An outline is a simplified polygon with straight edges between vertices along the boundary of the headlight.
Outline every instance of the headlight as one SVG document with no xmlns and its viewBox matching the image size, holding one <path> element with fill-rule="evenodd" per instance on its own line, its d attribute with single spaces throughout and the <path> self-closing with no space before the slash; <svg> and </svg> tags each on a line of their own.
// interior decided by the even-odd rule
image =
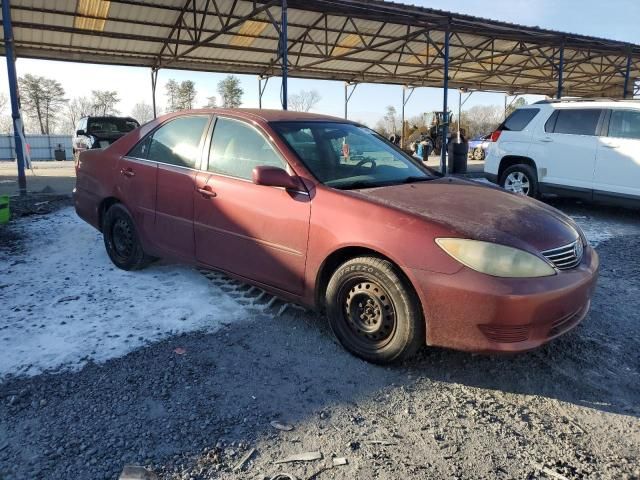
<svg viewBox="0 0 640 480">
<path fill-rule="evenodd" d="M 556 273 L 553 267 L 543 260 L 530 253 L 514 248 L 487 242 L 456 238 L 439 238 L 435 241 L 443 250 L 459 262 L 472 269 L 492 276 L 517 278 L 550 276 Z"/>
</svg>

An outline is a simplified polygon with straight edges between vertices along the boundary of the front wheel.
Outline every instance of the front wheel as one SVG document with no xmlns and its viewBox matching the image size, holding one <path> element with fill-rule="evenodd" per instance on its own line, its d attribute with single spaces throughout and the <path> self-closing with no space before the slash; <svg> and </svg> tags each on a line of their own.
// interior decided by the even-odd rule
<svg viewBox="0 0 640 480">
<path fill-rule="evenodd" d="M 402 360 L 411 356 L 425 343 L 425 323 L 417 297 L 404 277 L 391 262 L 375 257 L 358 257 L 344 263 L 334 273 L 328 284 L 325 298 L 329 323 L 339 342 L 351 353 L 373 363 L 385 364 Z"/>
<path fill-rule="evenodd" d="M 510 167 L 505 170 L 500 180 L 500 185 L 506 190 L 521 195 L 537 198 L 538 192 L 538 186 L 536 172 L 530 165 L 522 164 L 518 164 Z"/>
<path fill-rule="evenodd" d="M 105 214 L 102 229 L 105 247 L 108 254 L 113 263 L 119 268 L 125 270 L 136 270 L 141 269 L 148 265 L 153 259 L 145 253 L 139 240 L 133 220 L 127 209 L 122 204 L 116 203 L 109 208 Z"/>
</svg>

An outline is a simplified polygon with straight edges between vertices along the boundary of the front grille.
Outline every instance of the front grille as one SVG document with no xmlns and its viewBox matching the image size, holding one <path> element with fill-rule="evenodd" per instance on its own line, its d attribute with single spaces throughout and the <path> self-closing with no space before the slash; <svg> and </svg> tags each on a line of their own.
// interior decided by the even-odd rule
<svg viewBox="0 0 640 480">
<path fill-rule="evenodd" d="M 581 239 L 579 238 L 570 244 L 560 247 L 542 252 L 543 256 L 549 260 L 558 270 L 566 270 L 574 268 L 581 263 L 583 252 L 583 247 Z"/>
<path fill-rule="evenodd" d="M 526 341 L 529 337 L 531 325 L 503 325 L 481 324 L 479 327 L 486 337 L 495 342 L 506 343 L 514 343 Z"/>
</svg>

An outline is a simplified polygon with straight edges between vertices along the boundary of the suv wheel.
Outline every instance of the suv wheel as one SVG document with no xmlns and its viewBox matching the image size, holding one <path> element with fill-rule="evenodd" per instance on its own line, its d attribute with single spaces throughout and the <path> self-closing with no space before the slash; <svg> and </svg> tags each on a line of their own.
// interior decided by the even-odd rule
<svg viewBox="0 0 640 480">
<path fill-rule="evenodd" d="M 483 161 L 485 158 L 485 152 L 483 148 L 481 147 L 477 147 L 473 152 L 473 159 L 477 161 Z"/>
<path fill-rule="evenodd" d="M 518 164 L 510 167 L 504 171 L 500 180 L 500 185 L 506 190 L 514 193 L 536 198 L 538 194 L 538 186 L 536 172 L 532 166 L 524 164 Z"/>
<path fill-rule="evenodd" d="M 136 270 L 141 269 L 148 265 L 153 259 L 144 252 L 138 237 L 133 220 L 127 209 L 121 204 L 114 204 L 109 208 L 104 217 L 103 225 L 102 229 L 105 247 L 108 254 L 113 263 L 119 268 L 125 270 Z"/>
<path fill-rule="evenodd" d="M 327 286 L 326 303 L 329 323 L 338 340 L 349 352 L 370 362 L 384 364 L 402 360 L 411 356 L 425 343 L 425 324 L 416 295 L 396 267 L 389 261 L 373 257 L 358 257 L 344 263 L 334 273 Z"/>
</svg>

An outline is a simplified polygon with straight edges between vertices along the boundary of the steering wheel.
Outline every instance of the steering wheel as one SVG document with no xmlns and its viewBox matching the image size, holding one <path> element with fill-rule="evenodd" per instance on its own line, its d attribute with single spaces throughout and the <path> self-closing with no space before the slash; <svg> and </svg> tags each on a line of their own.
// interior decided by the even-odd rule
<svg viewBox="0 0 640 480">
<path fill-rule="evenodd" d="M 374 159 L 368 158 L 366 158 L 361 160 L 356 164 L 355 168 L 361 168 L 364 164 L 369 163 L 372 165 L 369 168 L 372 170 L 376 168 L 376 163 Z"/>
</svg>

